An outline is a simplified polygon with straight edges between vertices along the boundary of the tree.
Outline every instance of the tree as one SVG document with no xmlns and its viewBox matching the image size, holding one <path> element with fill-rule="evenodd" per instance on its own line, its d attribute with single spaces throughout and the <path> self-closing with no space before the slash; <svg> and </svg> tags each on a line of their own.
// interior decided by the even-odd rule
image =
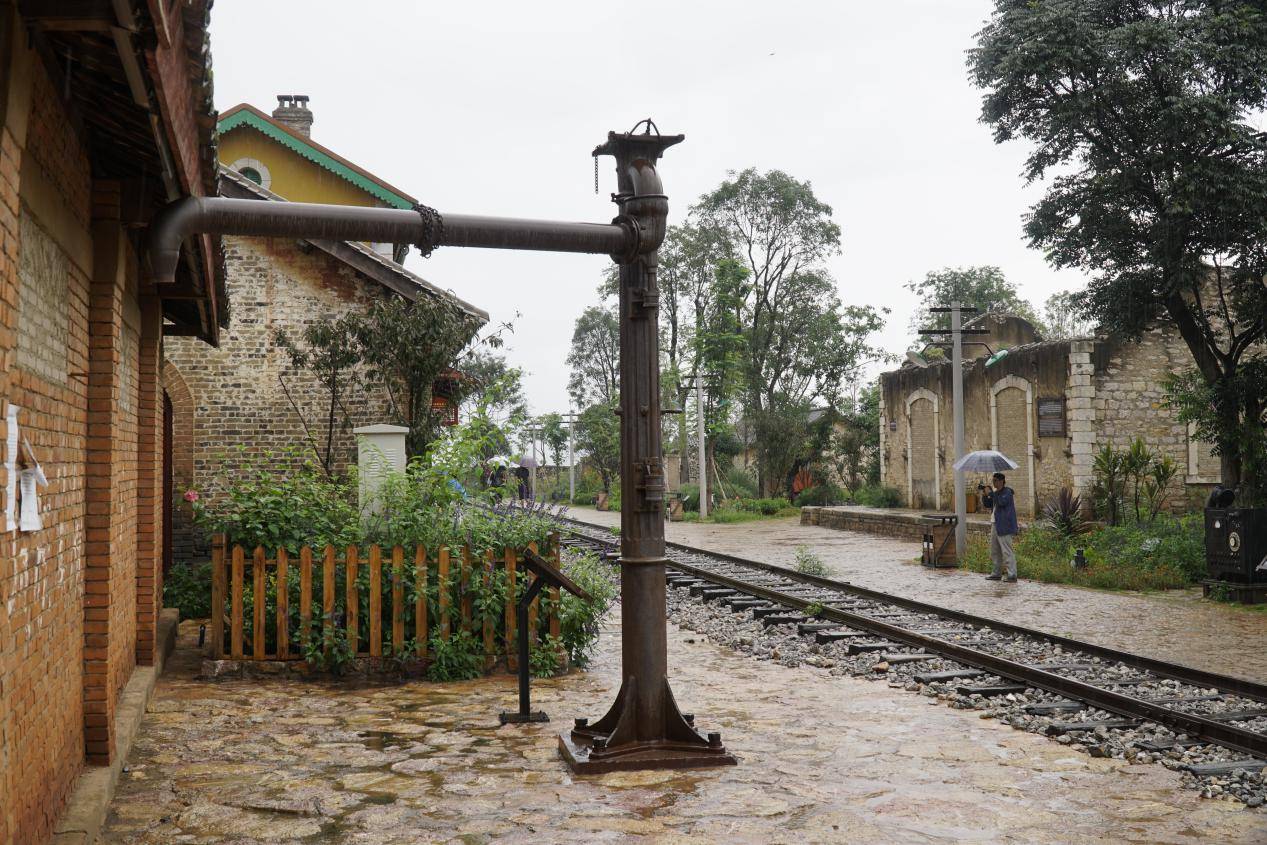
<svg viewBox="0 0 1267 845">
<path fill-rule="evenodd" d="M 1044 335 L 1047 340 L 1064 340 L 1091 336 L 1095 330 L 1095 321 L 1083 317 L 1078 302 L 1079 293 L 1074 291 L 1065 291 L 1053 294 L 1047 298 L 1044 304 L 1043 324 L 1045 329 Z"/>
<path fill-rule="evenodd" d="M 1033 144 L 1024 173 L 1031 182 L 1059 170 L 1024 222 L 1028 239 L 1058 267 L 1079 267 L 1094 273 L 1088 289 L 1077 298 L 1082 313 L 1116 335 L 1134 339 L 1163 318 L 1172 322 L 1188 347 L 1201 381 L 1220 401 L 1213 437 L 1221 456 L 1223 483 L 1238 484 L 1242 476 L 1242 445 L 1262 432 L 1263 394 L 1245 392 L 1241 370 L 1261 356 L 1254 349 L 1263 341 L 1267 296 L 1262 280 L 1267 269 L 1267 136 L 1252 124 L 1267 104 L 1267 16 L 1261 3 L 1248 0 L 1081 0 L 996 0 L 995 10 L 970 57 L 970 74 L 984 91 L 982 120 L 993 126 L 997 143 L 1023 137 Z"/>
<path fill-rule="evenodd" d="M 592 306 L 585 309 L 576 321 L 567 362 L 571 369 L 569 392 L 578 406 L 598 403 L 611 405 L 619 399 L 619 324 L 614 308 Z"/>
<path fill-rule="evenodd" d="M 838 396 L 866 362 L 883 354 L 868 343 L 869 336 L 883 324 L 881 314 L 868 306 L 842 307 L 833 281 L 821 265 L 825 258 L 840 251 L 840 229 L 831 219 L 832 208 L 816 198 L 810 185 L 777 170 L 762 174 L 751 168 L 734 175 L 699 200 L 692 210 L 711 241 L 727 244 L 728 252 L 746 263 L 747 276 L 734 306 L 735 323 L 743 327 L 744 347 L 741 355 L 744 408 L 760 438 L 763 431 L 773 436 L 814 398 Z M 758 483 L 764 492 L 779 481 L 778 460 L 771 451 L 758 464 Z"/>
<path fill-rule="evenodd" d="M 947 313 L 931 313 L 930 308 L 947 307 L 956 302 L 976 308 L 982 313 L 992 312 L 1013 314 L 1024 318 L 1041 330 L 1041 324 L 1031 304 L 1020 296 L 1015 284 L 1006 279 L 1001 269 L 995 266 L 975 266 L 964 268 L 947 268 L 927 273 L 923 280 L 908 282 L 904 287 L 917 295 L 921 303 L 911 318 L 910 329 L 916 338 L 920 329 L 951 329 L 951 315 Z"/>
<path fill-rule="evenodd" d="M 524 417 L 527 412 L 527 404 L 523 389 L 523 368 L 511 366 L 503 354 L 479 348 L 468 349 L 458 360 L 456 367 L 464 377 L 464 383 L 469 386 L 462 392 L 463 417 L 469 417 L 477 406 L 482 407 L 485 415 L 502 425 L 513 419 Z"/>
<path fill-rule="evenodd" d="M 359 379 L 358 367 L 362 362 L 362 353 L 355 334 L 355 315 L 347 315 L 306 324 L 296 339 L 280 328 L 274 334 L 275 343 L 286 352 L 294 368 L 308 371 L 326 389 L 328 396 L 324 418 L 324 452 L 319 446 L 282 376 L 279 376 L 283 389 L 305 428 L 315 455 L 327 476 L 331 475 L 335 462 L 335 438 L 341 414 L 344 428 L 348 425 L 347 413 L 343 400 L 346 390 Z"/>
<path fill-rule="evenodd" d="M 880 394 L 878 382 L 874 382 L 859 392 L 857 397 L 847 402 L 843 408 L 830 416 L 832 427 L 824 453 L 826 460 L 843 484 L 852 491 L 865 484 L 879 483 L 879 402 Z"/>
<path fill-rule="evenodd" d="M 562 417 L 559 413 L 549 413 L 539 417 L 538 422 L 542 430 L 542 437 L 545 448 L 549 449 L 552 456 L 555 469 L 555 477 L 557 482 L 564 454 L 568 443 L 568 433 Z"/>
<path fill-rule="evenodd" d="M 424 294 L 411 301 L 399 298 L 375 301 L 355 324 L 355 332 L 362 350 L 363 359 L 372 377 L 385 388 L 397 416 L 408 429 L 407 450 L 411 456 L 422 455 L 440 428 L 442 417 L 431 405 L 433 385 L 444 371 L 454 366 L 459 353 L 474 337 L 480 325 L 478 320 L 448 301 Z"/>
<path fill-rule="evenodd" d="M 620 440 L 619 419 L 615 412 L 615 404 L 595 404 L 585 408 L 577 417 L 576 444 L 587 453 L 587 458 L 599 474 L 604 492 L 610 493 L 612 481 L 619 478 L 620 464 Z"/>
</svg>

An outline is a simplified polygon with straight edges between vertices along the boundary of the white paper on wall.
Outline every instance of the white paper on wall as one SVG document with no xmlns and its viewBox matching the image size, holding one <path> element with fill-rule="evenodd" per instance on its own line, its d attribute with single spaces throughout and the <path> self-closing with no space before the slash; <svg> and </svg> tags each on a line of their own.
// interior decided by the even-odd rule
<svg viewBox="0 0 1267 845">
<path fill-rule="evenodd" d="M 47 485 L 47 480 L 38 462 L 33 468 L 25 469 L 20 472 L 21 499 L 20 530 L 26 532 L 38 531 L 42 529 L 42 523 L 39 512 L 37 486 L 42 487 Z"/>
<path fill-rule="evenodd" d="M 16 501 L 18 481 L 16 468 L 19 440 L 18 415 L 20 409 L 10 402 L 7 407 L 7 430 L 5 459 L 6 479 L 5 502 L 5 532 L 11 532 L 17 530 L 16 509 Z"/>
</svg>

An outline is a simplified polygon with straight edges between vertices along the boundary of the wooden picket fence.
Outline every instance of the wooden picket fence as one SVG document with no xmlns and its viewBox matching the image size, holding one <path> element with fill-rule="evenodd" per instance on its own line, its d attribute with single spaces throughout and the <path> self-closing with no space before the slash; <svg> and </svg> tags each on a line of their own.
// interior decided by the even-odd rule
<svg viewBox="0 0 1267 845">
<path fill-rule="evenodd" d="M 445 546 L 430 554 L 421 544 L 410 552 L 400 546 L 337 549 L 330 545 L 319 551 L 306 546 L 295 556 L 280 548 L 271 557 L 264 548 L 247 549 L 240 545 L 230 545 L 225 535 L 212 536 L 212 594 L 209 654 L 212 658 L 254 661 L 303 659 L 315 612 L 327 624 L 334 618 L 338 583 L 342 581 L 344 600 L 343 628 L 353 656 L 377 658 L 384 656 L 383 601 L 390 601 L 390 653 L 397 653 L 412 635 L 416 658 L 427 658 L 427 645 L 433 633 L 448 641 L 455 626 L 481 638 L 487 667 L 491 667 L 499 653 L 504 653 L 512 671 L 517 663 L 515 587 L 517 576 L 526 573 L 530 583 L 536 576 L 522 566 L 522 551 L 506 547 L 499 557 L 489 550 L 476 559 L 466 547 L 455 553 Z M 504 569 L 507 584 L 503 626 L 496 625 L 486 616 L 477 631 L 474 619 L 472 588 L 478 577 L 486 586 L 494 571 Z M 559 589 L 550 588 L 546 627 L 550 637 L 560 637 Z M 538 640 L 539 599 L 533 599 L 528 614 L 530 643 Z M 291 578 L 299 578 L 298 631 L 291 619 Z M 429 581 L 437 590 L 437 607 L 433 619 L 426 596 Z M 408 613 L 405 586 L 407 576 L 414 579 L 412 614 Z M 364 591 L 368 592 L 368 626 L 363 626 L 359 617 Z M 551 536 L 549 555 L 558 566 L 560 550 L 557 536 Z M 249 632 L 243 610 L 248 589 L 252 598 Z M 331 649 L 331 625 L 322 624 L 325 650 Z M 274 599 L 268 602 L 269 574 L 273 575 Z M 314 573 L 319 575 L 320 596 L 314 596 Z M 369 568 L 367 583 L 359 578 L 362 566 Z M 412 573 L 407 572 L 406 557 L 412 558 Z M 536 542 L 526 548 L 538 554 Z"/>
</svg>

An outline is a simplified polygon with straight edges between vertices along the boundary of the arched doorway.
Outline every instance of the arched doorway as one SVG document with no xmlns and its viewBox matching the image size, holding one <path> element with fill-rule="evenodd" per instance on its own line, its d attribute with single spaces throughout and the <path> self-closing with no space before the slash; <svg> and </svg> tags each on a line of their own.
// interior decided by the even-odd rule
<svg viewBox="0 0 1267 845">
<path fill-rule="evenodd" d="M 1033 393 L 1029 381 L 1015 376 L 1009 376 L 995 383 L 991 390 L 991 416 L 993 448 L 1006 455 L 1018 464 L 1018 469 L 1007 474 L 1008 484 L 1015 492 L 1015 499 L 1018 516 L 1033 518 L 1035 511 L 1035 485 L 1033 455 Z"/>
<path fill-rule="evenodd" d="M 187 562 L 199 556 L 192 519 L 192 507 L 183 498 L 184 491 L 194 488 L 193 468 L 194 426 L 194 401 L 187 383 L 177 367 L 169 361 L 163 362 L 161 379 L 164 393 L 165 429 L 163 461 L 164 465 L 164 566 L 169 566 L 171 562 Z"/>
<path fill-rule="evenodd" d="M 938 458 L 939 428 L 939 403 L 936 395 L 924 388 L 912 393 L 907 400 L 908 456 L 908 500 L 910 508 L 941 508 L 940 483 L 940 470 Z"/>
</svg>

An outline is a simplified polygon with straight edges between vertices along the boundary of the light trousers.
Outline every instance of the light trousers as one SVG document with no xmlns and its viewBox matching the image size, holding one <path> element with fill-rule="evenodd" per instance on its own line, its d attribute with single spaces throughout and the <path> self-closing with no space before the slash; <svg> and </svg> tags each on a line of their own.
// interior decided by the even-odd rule
<svg viewBox="0 0 1267 845">
<path fill-rule="evenodd" d="M 996 526 L 992 525 L 990 537 L 990 550 L 992 565 L 992 574 L 996 576 L 1002 576 L 1005 563 L 1007 568 L 1007 577 L 1015 578 L 1017 574 L 1017 563 L 1013 547 L 1014 534 L 1002 535 L 998 534 Z"/>
</svg>

